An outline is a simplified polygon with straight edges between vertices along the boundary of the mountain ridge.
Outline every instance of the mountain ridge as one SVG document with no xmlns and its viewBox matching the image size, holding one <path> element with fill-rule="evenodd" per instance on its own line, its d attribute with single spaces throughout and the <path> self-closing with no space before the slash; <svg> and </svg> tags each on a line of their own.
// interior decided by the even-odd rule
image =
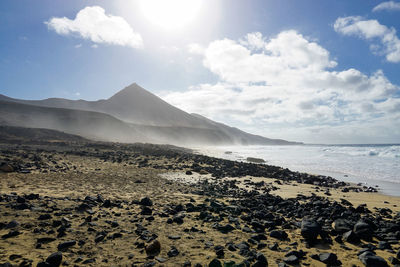
<svg viewBox="0 0 400 267">
<path fill-rule="evenodd" d="M 25 123 L 32 127 L 39 126 L 39 128 L 47 128 L 41 122 L 50 117 L 45 115 L 46 111 L 55 114 L 56 121 L 67 117 L 75 128 L 64 127 L 61 121 L 52 126 L 54 130 L 66 130 L 70 133 L 77 134 L 90 138 L 87 134 L 92 132 L 76 118 L 71 115 L 78 110 L 80 115 L 89 120 L 94 116 L 104 129 L 106 129 L 106 122 L 120 126 L 121 130 L 127 138 L 114 138 L 122 134 L 113 133 L 114 139 L 125 142 L 144 141 L 161 143 L 188 144 L 239 144 L 246 145 L 299 144 L 279 139 L 272 139 L 247 133 L 241 130 L 209 119 L 198 114 L 190 114 L 171 105 L 138 85 L 134 83 L 119 91 L 109 98 L 94 101 L 78 100 L 72 100 L 61 98 L 50 98 L 42 100 L 30 100 L 14 99 L 0 94 L 0 101 L 21 104 L 20 108 L 35 111 L 42 120 L 38 120 L 33 117 L 29 117 L 29 121 L 23 120 L 18 124 L 18 120 L 8 122 L 15 126 L 21 126 Z M 9 106 L 14 113 L 18 113 L 17 106 Z M 39 111 L 31 106 L 44 108 Z M 55 109 L 64 109 L 61 113 Z M 102 135 L 100 139 L 104 139 L 107 135 Z M 7 113 L 3 107 L 2 114 Z M 91 121 L 86 122 L 92 126 Z M 97 114 L 89 113 L 83 112 L 94 112 Z M 130 134 L 133 138 L 128 138 Z M 113 141 L 111 137 L 108 141 Z M 2 117 L 0 115 L 0 124 Z M 53 108 L 51 110 L 45 108 Z M 35 121 L 36 123 L 29 123 Z"/>
</svg>

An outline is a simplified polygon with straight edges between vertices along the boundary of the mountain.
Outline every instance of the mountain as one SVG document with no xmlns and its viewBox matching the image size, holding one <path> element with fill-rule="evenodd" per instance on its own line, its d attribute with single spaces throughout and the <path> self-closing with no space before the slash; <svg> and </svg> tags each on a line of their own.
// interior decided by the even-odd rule
<svg viewBox="0 0 400 267">
<path fill-rule="evenodd" d="M 187 113 L 169 104 L 136 84 L 131 84 L 108 99 L 95 101 L 73 100 L 58 98 L 51 98 L 43 100 L 26 100 L 14 99 L 0 94 L 0 125 L 7 125 L 38 128 L 45 128 L 63 131 L 68 133 L 77 134 L 89 138 L 110 141 L 168 143 L 182 145 L 229 145 L 233 144 L 252 145 L 294 144 L 293 142 L 277 139 L 271 139 L 247 133 L 238 129 L 208 119 L 200 115 Z"/>
<path fill-rule="evenodd" d="M 83 110 L 100 112 L 108 114 L 126 122 L 137 124 L 155 126 L 174 126 L 185 127 L 208 128 L 206 124 L 187 113 L 169 104 L 135 83 L 118 92 L 107 100 L 90 101 L 80 100 L 71 100 L 59 98 L 51 98 L 43 100 L 25 100 L 13 99 L 0 94 L 0 100 L 9 101 L 39 106 Z"/>
</svg>

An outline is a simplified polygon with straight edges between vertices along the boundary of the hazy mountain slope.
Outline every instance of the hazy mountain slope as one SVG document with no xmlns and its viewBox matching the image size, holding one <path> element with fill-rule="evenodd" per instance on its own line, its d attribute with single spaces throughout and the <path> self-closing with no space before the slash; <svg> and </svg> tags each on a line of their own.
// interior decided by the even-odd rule
<svg viewBox="0 0 400 267">
<path fill-rule="evenodd" d="M 158 140 L 159 144 L 160 143 L 191 146 L 192 145 L 230 145 L 234 144 L 233 138 L 229 135 L 217 129 L 211 129 L 173 126 L 167 127 L 140 125 L 134 125 L 134 127 L 144 135 L 154 140 Z"/>
<path fill-rule="evenodd" d="M 56 130 L 78 135 L 97 140 L 125 142 L 140 142 L 163 143 L 182 145 L 199 145 L 206 144 L 210 145 L 223 144 L 232 144 L 232 141 L 228 135 L 220 131 L 212 129 L 181 127 L 166 127 L 129 124 L 119 120 L 107 114 L 96 112 L 57 108 L 53 108 L 30 105 L 14 102 L 0 101 L 0 125 L 34 128 L 43 128 Z"/>
<path fill-rule="evenodd" d="M 0 141 L 4 142 L 13 143 L 18 143 L 41 142 L 87 142 L 88 140 L 82 137 L 77 135 L 69 134 L 55 130 L 39 128 L 32 128 L 9 126 L 0 126 Z"/>
<path fill-rule="evenodd" d="M 246 145 L 293 144 L 292 142 L 276 139 L 270 139 L 260 136 L 249 134 L 236 128 L 212 121 L 200 115 L 187 113 L 171 105 L 134 83 L 106 100 L 91 101 L 79 100 L 70 100 L 59 98 L 51 98 L 43 100 L 25 100 L 13 99 L 0 94 L 0 100 L 43 107 L 58 108 L 62 108 L 72 110 L 91 111 L 103 113 L 111 115 L 108 119 L 97 119 L 101 126 L 95 126 L 94 121 L 88 122 L 95 129 L 98 127 L 105 127 L 104 133 L 108 133 L 116 130 L 103 124 L 109 121 L 118 122 L 120 127 L 116 126 L 116 129 L 121 129 L 122 132 L 110 136 L 103 133 L 102 129 L 97 133 L 87 126 L 77 121 L 73 122 L 78 124 L 76 129 L 57 124 L 51 128 L 61 130 L 67 128 L 69 133 L 76 133 L 88 137 L 88 133 L 99 134 L 104 137 L 120 140 L 130 141 L 132 136 L 136 137 L 140 140 L 146 140 L 157 143 L 170 143 L 184 145 L 200 145 L 237 144 Z M 37 127 L 43 127 L 50 128 L 36 120 Z M 132 135 L 127 132 L 133 131 Z"/>
<path fill-rule="evenodd" d="M 267 145 L 278 145 L 297 144 L 301 144 L 296 142 L 289 142 L 285 140 L 281 139 L 273 139 L 267 138 L 257 135 L 250 134 L 241 130 L 237 128 L 228 126 L 224 124 L 213 121 L 203 116 L 198 114 L 192 113 L 191 115 L 208 123 L 212 125 L 222 132 L 230 136 L 235 144 L 252 145 L 258 145 L 262 144 Z"/>
<path fill-rule="evenodd" d="M 146 137 L 142 135 L 133 127 L 109 115 L 102 113 L 78 110 L 43 107 L 12 102 L 0 101 L 0 125 L 4 125 L 34 128 L 41 128 L 52 129 L 82 136 L 89 138 L 101 140 L 108 140 L 124 142 L 145 141 L 149 141 Z"/>
</svg>

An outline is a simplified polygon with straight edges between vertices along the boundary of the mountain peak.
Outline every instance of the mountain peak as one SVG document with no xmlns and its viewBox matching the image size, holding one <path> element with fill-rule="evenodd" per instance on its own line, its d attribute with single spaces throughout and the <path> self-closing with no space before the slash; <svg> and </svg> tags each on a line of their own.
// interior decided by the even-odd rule
<svg viewBox="0 0 400 267">
<path fill-rule="evenodd" d="M 115 94 L 109 99 L 112 99 L 118 96 L 119 97 L 131 96 L 134 94 L 136 94 L 142 92 L 149 92 L 137 84 L 136 83 L 132 83 L 132 84 L 126 87 Z"/>
</svg>

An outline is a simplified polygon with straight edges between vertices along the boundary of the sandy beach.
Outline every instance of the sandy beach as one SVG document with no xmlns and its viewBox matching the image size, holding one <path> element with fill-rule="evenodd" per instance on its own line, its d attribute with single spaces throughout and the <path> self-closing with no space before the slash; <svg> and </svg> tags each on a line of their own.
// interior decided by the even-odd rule
<svg viewBox="0 0 400 267">
<path fill-rule="evenodd" d="M 317 177 L 292 173 L 283 169 L 269 169 L 264 165 L 234 162 L 192 154 L 187 150 L 168 146 L 107 144 L 71 144 L 67 146 L 56 143 L 49 143 L 45 145 L 20 145 L 1 144 L 1 160 L 13 167 L 13 171 L 0 173 L 0 263 L 8 263 L 18 266 L 35 266 L 48 263 L 62 254 L 60 263 L 65 266 L 268 266 L 295 266 L 365 266 L 359 256 L 360 252 L 369 252 L 383 261 L 396 263 L 399 249 L 400 212 L 400 198 L 374 193 L 361 192 L 362 188 L 332 180 L 324 181 Z M 371 223 L 365 226 L 372 232 L 368 235 L 353 228 L 361 220 Z M 343 231 L 332 225 L 339 219 L 347 220 Z M 305 229 L 304 221 L 319 224 L 316 228 Z M 354 240 L 344 238 L 344 233 L 350 231 L 355 235 Z"/>
</svg>

